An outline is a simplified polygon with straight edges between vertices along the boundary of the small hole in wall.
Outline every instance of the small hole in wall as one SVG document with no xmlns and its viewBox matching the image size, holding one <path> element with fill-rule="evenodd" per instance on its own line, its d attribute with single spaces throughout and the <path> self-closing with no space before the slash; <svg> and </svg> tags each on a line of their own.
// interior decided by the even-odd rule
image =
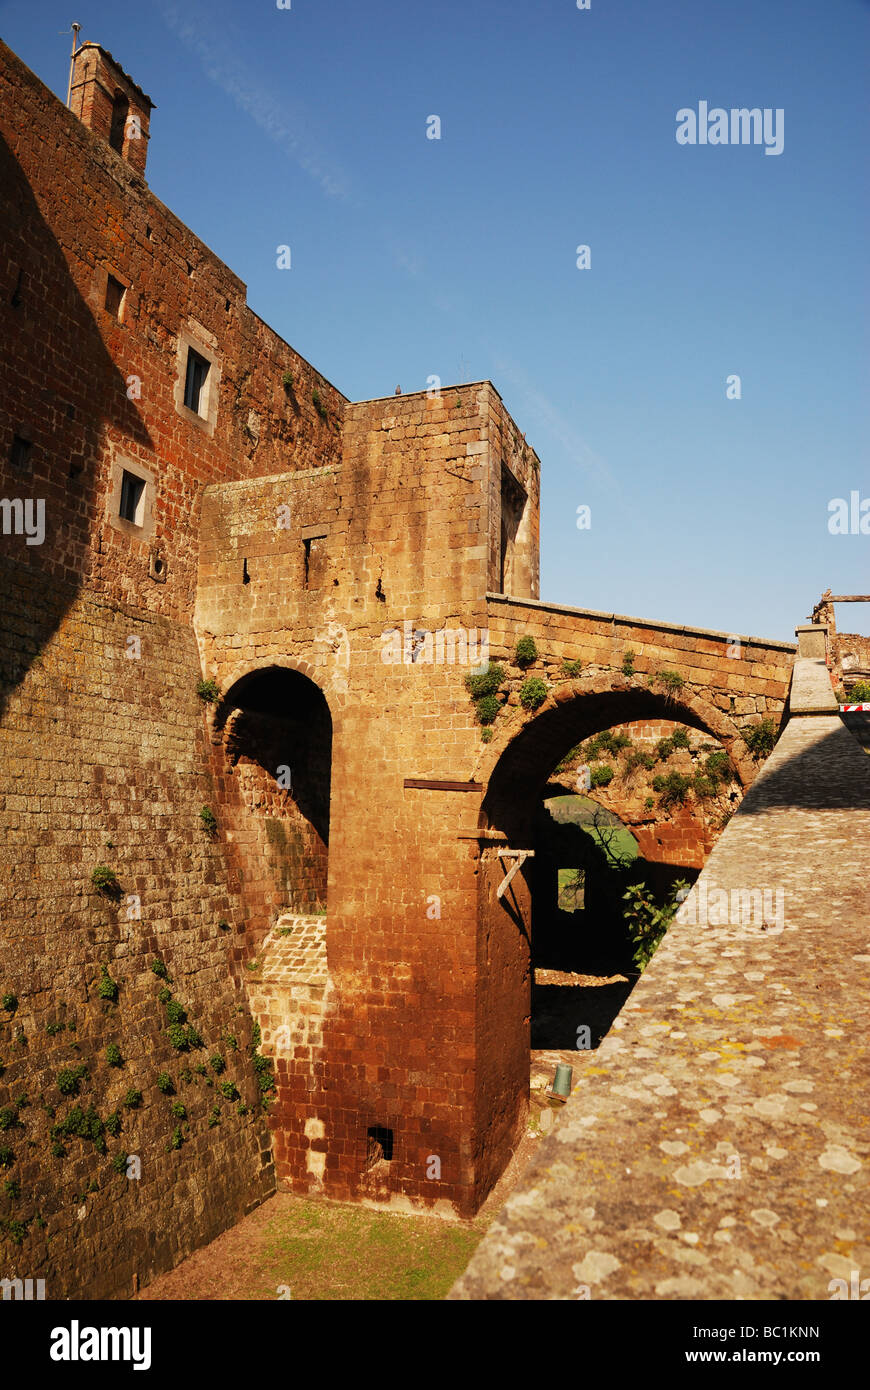
<svg viewBox="0 0 870 1390">
<path fill-rule="evenodd" d="M 151 240 L 153 236 L 153 232 L 150 225 L 146 225 L 145 233 L 147 239 Z"/>
<path fill-rule="evenodd" d="M 225 309 L 227 313 L 230 311 L 231 306 L 231 302 L 228 298 L 225 301 Z"/>
<path fill-rule="evenodd" d="M 393 1152 L 393 1133 L 392 1129 L 377 1126 L 368 1128 L 367 1135 L 367 1146 L 366 1167 L 370 1168 L 382 1160 L 388 1162 L 392 1160 Z"/>
<path fill-rule="evenodd" d="M 378 579 L 375 596 L 378 600 L 384 603 L 386 602 L 386 595 L 382 587 L 381 576 Z"/>
<path fill-rule="evenodd" d="M 250 581 L 250 575 L 248 569 L 248 563 L 247 558 L 243 558 L 243 571 L 242 580 L 243 584 L 248 584 Z"/>
</svg>

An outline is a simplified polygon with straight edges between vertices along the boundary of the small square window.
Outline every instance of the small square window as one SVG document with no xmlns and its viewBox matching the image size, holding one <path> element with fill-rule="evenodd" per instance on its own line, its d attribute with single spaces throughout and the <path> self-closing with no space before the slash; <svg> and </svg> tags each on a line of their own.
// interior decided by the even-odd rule
<svg viewBox="0 0 870 1390">
<path fill-rule="evenodd" d="M 13 439 L 10 454 L 10 464 L 12 468 L 22 472 L 30 469 L 31 442 L 16 434 Z"/>
<path fill-rule="evenodd" d="M 119 517 L 140 527 L 143 523 L 145 488 L 145 480 L 136 476 L 125 469 L 122 476 Z"/>
<path fill-rule="evenodd" d="M 189 409 L 200 415 L 205 414 L 201 407 L 203 390 L 209 370 L 210 363 L 191 348 L 188 349 L 184 397 L 184 405 Z"/>
<path fill-rule="evenodd" d="M 105 299 L 105 308 L 114 318 L 119 318 L 121 306 L 123 299 L 125 287 L 109 273 L 107 280 Z"/>
</svg>

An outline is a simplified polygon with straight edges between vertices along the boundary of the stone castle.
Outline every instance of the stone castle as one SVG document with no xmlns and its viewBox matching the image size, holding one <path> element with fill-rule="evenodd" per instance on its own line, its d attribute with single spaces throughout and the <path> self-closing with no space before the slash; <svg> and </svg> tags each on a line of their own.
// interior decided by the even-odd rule
<svg viewBox="0 0 870 1390">
<path fill-rule="evenodd" d="M 618 724 L 688 724 L 727 750 L 741 793 L 757 774 L 742 734 L 763 717 L 781 723 L 794 661 L 794 645 L 541 603 L 538 591 L 540 464 L 489 381 L 355 403 L 347 399 L 246 306 L 245 285 L 151 193 L 145 178 L 152 102 L 100 44 L 85 42 L 75 56 L 69 110 L 6 48 L 2 47 L 2 285 L 0 767 L 2 898 L 0 902 L 0 1163 L 21 1191 L 0 1213 L 3 1272 L 47 1278 L 50 1297 L 126 1296 L 283 1187 L 464 1217 L 476 1211 L 502 1171 L 527 1120 L 535 812 L 553 769 L 577 741 Z M 696 826 L 649 827 L 647 856 L 700 866 Z M 501 665 L 497 704 L 484 715 L 465 677 Z"/>
</svg>

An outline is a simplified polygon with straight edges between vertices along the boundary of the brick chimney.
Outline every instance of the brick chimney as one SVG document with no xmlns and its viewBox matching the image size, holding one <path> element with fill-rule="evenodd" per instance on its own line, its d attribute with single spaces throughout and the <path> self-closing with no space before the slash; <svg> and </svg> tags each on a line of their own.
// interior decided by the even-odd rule
<svg viewBox="0 0 870 1390">
<path fill-rule="evenodd" d="M 94 42 L 85 42 L 77 49 L 73 63 L 70 109 L 89 128 L 108 142 L 140 175 L 144 176 L 149 135 L 150 114 L 154 104 L 123 70 L 109 52 Z"/>
</svg>

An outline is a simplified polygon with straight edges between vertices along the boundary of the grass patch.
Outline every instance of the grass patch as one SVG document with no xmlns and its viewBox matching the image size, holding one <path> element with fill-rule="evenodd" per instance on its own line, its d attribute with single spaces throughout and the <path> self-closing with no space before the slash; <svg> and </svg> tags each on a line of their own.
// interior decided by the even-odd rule
<svg viewBox="0 0 870 1390">
<path fill-rule="evenodd" d="M 484 1233 L 483 1225 L 456 1225 L 435 1217 L 416 1217 L 373 1211 L 320 1199 L 287 1196 L 266 1229 L 257 1262 L 258 1268 L 241 1297 L 251 1299 L 275 1299 L 277 1286 L 288 1285 L 293 1301 L 396 1300 L 441 1300 L 467 1266 Z"/>
</svg>

